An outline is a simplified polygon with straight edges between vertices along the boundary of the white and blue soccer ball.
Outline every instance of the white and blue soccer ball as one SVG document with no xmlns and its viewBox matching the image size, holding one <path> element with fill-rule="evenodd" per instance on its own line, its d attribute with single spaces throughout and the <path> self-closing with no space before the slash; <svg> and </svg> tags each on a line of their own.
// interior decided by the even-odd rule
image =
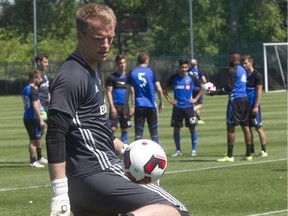
<svg viewBox="0 0 288 216">
<path fill-rule="evenodd" d="M 144 139 L 140 139 L 133 142 L 125 149 L 122 162 L 124 171 L 127 177 L 131 180 L 137 183 L 143 184 L 147 184 L 159 180 L 164 173 L 166 169 L 167 165 L 167 157 L 164 151 L 161 146 L 157 143 L 151 140 Z"/>
</svg>

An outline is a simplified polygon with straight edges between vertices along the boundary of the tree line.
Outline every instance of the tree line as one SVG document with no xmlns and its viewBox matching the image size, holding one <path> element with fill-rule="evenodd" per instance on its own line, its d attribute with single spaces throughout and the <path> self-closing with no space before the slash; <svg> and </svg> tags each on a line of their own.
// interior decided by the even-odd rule
<svg viewBox="0 0 288 216">
<path fill-rule="evenodd" d="M 117 35 L 114 40 L 111 52 L 111 57 L 120 52 L 129 57 L 135 57 L 138 51 L 148 52 L 152 56 L 190 56 L 190 36 L 189 1 L 192 1 L 193 9 L 193 44 L 195 56 L 212 55 L 225 55 L 234 50 L 244 49 L 255 43 L 260 44 L 267 42 L 278 42 L 287 41 L 287 0 L 167 0 L 163 1 L 155 0 L 127 0 L 123 1 L 111 0 L 36 0 L 37 6 L 37 51 L 48 53 L 50 61 L 63 61 L 76 45 L 75 14 L 78 8 L 90 2 L 104 3 L 110 6 L 115 12 L 118 20 Z M 25 62 L 33 61 L 34 50 L 33 43 L 33 0 L 14 0 L 14 4 L 8 0 L 1 0 L 0 5 L 0 63 Z M 129 23 L 130 18 L 133 22 Z"/>
</svg>

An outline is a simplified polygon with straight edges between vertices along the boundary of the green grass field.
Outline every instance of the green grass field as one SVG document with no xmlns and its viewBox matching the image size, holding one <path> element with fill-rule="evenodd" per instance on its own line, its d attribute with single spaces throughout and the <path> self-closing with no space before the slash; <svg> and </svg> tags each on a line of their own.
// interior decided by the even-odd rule
<svg viewBox="0 0 288 216">
<path fill-rule="evenodd" d="M 172 134 L 173 130 L 170 126 L 171 107 L 165 100 L 165 109 L 159 116 L 159 139 L 168 156 L 168 168 L 161 180 L 162 187 L 169 191 L 183 203 L 194 216 L 279 215 L 288 215 L 287 204 L 287 92 L 284 93 L 277 93 L 263 94 L 262 101 L 262 108 L 263 126 L 267 136 L 267 149 L 270 157 L 264 158 L 254 158 L 253 162 L 240 161 L 241 156 L 245 151 L 244 138 L 240 126 L 236 131 L 236 140 L 234 149 L 235 163 L 222 163 L 216 162 L 216 158 L 223 157 L 226 152 L 226 132 L 225 117 L 227 97 L 223 96 L 205 97 L 201 115 L 206 124 L 197 126 L 199 140 L 197 156 L 190 158 L 191 147 L 188 129 L 182 128 L 181 133 L 182 157 L 173 158 L 170 156 L 175 150 Z M 51 190 L 47 167 L 43 169 L 32 169 L 28 167 L 28 138 L 22 120 L 23 109 L 21 96 L 0 96 L 0 216 L 7 216 L 17 215 L 26 216 L 44 216 L 49 214 Z M 260 145 L 258 135 L 254 132 L 256 152 L 260 152 Z M 129 132 L 129 142 L 133 140 L 134 135 L 133 128 Z M 145 138 L 149 138 L 147 128 L 145 128 Z M 43 151 L 46 157 L 45 147 Z"/>
</svg>

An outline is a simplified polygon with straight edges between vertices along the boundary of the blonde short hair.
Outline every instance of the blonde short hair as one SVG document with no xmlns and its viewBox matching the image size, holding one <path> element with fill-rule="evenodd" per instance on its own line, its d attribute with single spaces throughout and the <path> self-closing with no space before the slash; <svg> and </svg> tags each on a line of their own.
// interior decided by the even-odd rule
<svg viewBox="0 0 288 216">
<path fill-rule="evenodd" d="M 76 30 L 81 32 L 85 34 L 89 29 L 90 24 L 93 20 L 98 18 L 102 20 L 105 23 L 114 25 L 115 28 L 117 24 L 117 20 L 115 15 L 112 9 L 109 7 L 105 5 L 95 3 L 91 3 L 89 4 L 77 11 L 76 16 Z"/>
</svg>

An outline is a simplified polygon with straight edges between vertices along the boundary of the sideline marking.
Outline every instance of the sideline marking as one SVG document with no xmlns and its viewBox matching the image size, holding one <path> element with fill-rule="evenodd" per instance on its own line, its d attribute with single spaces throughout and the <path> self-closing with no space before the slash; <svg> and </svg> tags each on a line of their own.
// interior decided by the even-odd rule
<svg viewBox="0 0 288 216">
<path fill-rule="evenodd" d="M 285 210 L 279 210 L 268 212 L 256 214 L 248 215 L 246 216 L 260 216 L 265 215 L 276 214 L 286 212 L 288 212 L 288 209 L 283 209 Z"/>
<path fill-rule="evenodd" d="M 242 166 L 251 165 L 267 163 L 274 162 L 283 161 L 288 159 L 286 158 L 280 158 L 282 159 L 270 160 L 265 161 L 251 162 L 245 163 L 231 164 L 222 166 L 208 167 L 201 168 L 189 169 L 183 170 L 169 171 L 165 172 L 165 174 L 169 174 L 182 173 L 186 172 L 199 171 L 215 169 L 225 168 L 229 167 Z M 218 163 L 220 163 L 219 161 Z M 231 163 L 230 161 L 229 163 Z"/>
<path fill-rule="evenodd" d="M 8 191 L 19 190 L 34 189 L 45 187 L 49 187 L 52 185 L 43 185 L 41 186 L 32 186 L 24 187 L 14 188 L 0 189 L 0 192 L 4 192 Z"/>
</svg>

